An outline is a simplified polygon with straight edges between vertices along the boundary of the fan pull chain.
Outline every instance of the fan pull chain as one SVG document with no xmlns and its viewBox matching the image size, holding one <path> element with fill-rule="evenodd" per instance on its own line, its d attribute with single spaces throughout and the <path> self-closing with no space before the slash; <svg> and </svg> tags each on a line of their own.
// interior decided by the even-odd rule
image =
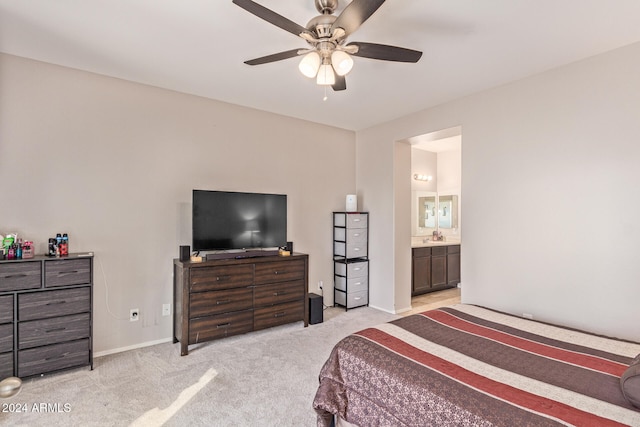
<svg viewBox="0 0 640 427">
<path fill-rule="evenodd" d="M 324 85 L 324 94 L 323 101 L 326 101 L 328 99 L 327 92 L 327 87 L 328 86 Z"/>
</svg>

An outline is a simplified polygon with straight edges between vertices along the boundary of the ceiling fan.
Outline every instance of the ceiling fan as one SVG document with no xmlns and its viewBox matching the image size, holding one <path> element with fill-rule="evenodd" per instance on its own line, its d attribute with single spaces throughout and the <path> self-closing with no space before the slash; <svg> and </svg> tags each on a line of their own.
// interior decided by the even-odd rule
<svg viewBox="0 0 640 427">
<path fill-rule="evenodd" d="M 386 0 L 354 0 L 337 16 L 333 14 L 338 6 L 338 0 L 315 0 L 315 6 L 320 15 L 311 19 L 306 28 L 251 0 L 233 0 L 233 3 L 262 19 L 270 23 L 304 39 L 310 46 L 305 49 L 294 49 L 246 61 L 247 65 L 259 65 L 304 55 L 298 66 L 302 74 L 310 78 L 315 78 L 318 85 L 332 86 L 334 91 L 346 90 L 345 76 L 353 67 L 353 56 L 389 61 L 416 63 L 422 57 L 422 52 L 405 48 L 375 43 L 355 42 L 346 43 L 346 39 L 383 4 Z"/>
</svg>

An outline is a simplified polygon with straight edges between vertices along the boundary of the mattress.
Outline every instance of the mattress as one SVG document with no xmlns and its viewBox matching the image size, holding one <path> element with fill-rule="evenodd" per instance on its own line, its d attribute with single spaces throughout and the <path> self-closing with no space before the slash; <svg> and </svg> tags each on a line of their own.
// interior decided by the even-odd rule
<svg viewBox="0 0 640 427">
<path fill-rule="evenodd" d="M 358 426 L 564 426 L 640 426 L 640 410 L 627 401 L 621 390 L 620 377 L 640 350 L 640 344 L 598 336 L 516 317 L 472 305 L 461 304 L 405 317 L 351 334 L 337 344 L 320 372 L 318 389 L 313 404 L 318 416 L 318 426 L 329 426 L 338 418 Z"/>
</svg>

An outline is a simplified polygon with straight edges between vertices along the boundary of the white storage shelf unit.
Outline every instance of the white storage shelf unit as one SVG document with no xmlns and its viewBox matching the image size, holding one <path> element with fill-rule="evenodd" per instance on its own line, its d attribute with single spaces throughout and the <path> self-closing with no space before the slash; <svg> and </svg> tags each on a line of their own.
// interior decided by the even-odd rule
<svg viewBox="0 0 640 427">
<path fill-rule="evenodd" d="M 347 309 L 368 305 L 368 275 L 369 271 L 368 248 L 368 212 L 333 212 L 334 270 L 334 305 L 343 306 Z"/>
</svg>

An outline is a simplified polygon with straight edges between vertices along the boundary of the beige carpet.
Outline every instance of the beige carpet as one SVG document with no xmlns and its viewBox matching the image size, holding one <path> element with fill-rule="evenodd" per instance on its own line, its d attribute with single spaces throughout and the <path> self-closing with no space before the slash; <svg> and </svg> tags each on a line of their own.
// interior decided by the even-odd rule
<svg viewBox="0 0 640 427">
<path fill-rule="evenodd" d="M 319 371 L 335 343 L 349 333 L 399 317 L 367 307 L 347 311 L 337 308 L 328 308 L 325 312 L 325 323 L 302 328 L 302 322 L 190 347 L 190 356 L 179 357 L 179 344 L 169 343 L 97 358 L 93 372 L 84 368 L 24 381 L 21 393 L 10 399 L 3 399 L 0 403 L 8 412 L 0 412 L 0 425 L 27 426 L 315 426 L 315 416 L 311 403 L 317 387 Z"/>
</svg>

